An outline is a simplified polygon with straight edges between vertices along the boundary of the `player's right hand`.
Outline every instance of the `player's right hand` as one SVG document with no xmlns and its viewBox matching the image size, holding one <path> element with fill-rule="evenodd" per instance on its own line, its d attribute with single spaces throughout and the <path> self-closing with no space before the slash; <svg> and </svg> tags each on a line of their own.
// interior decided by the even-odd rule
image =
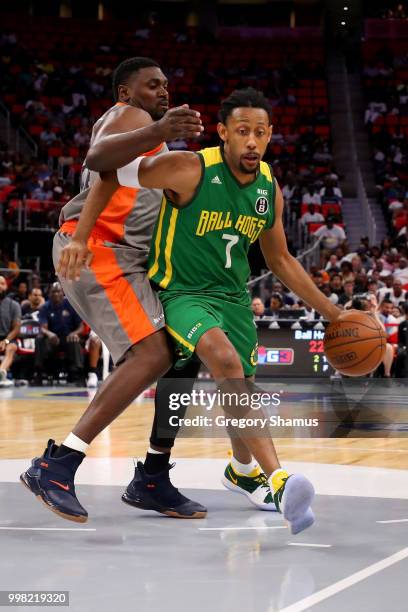
<svg viewBox="0 0 408 612">
<path fill-rule="evenodd" d="M 168 110 L 162 118 L 157 122 L 162 132 L 162 139 L 165 141 L 170 141 L 178 138 L 181 139 L 190 139 L 199 137 L 204 130 L 199 112 L 189 108 L 187 104 Z"/>
<path fill-rule="evenodd" d="M 56 270 L 59 277 L 70 281 L 79 280 L 82 268 L 90 266 L 93 256 L 92 252 L 88 248 L 87 243 L 76 239 L 72 239 L 69 244 L 62 249 Z"/>
</svg>

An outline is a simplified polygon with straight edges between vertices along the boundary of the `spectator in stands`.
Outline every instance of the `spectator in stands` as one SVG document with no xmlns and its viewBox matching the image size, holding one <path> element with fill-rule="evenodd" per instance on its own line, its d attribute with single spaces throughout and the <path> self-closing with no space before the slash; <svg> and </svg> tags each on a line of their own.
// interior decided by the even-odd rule
<svg viewBox="0 0 408 612">
<path fill-rule="evenodd" d="M 306 192 L 303 194 L 302 199 L 302 204 L 306 204 L 308 205 L 313 204 L 316 206 L 320 206 L 321 204 L 321 198 L 318 190 L 316 186 L 316 185 L 313 184 L 308 186 Z"/>
<path fill-rule="evenodd" d="M 265 306 L 261 299 L 258 297 L 254 297 L 252 300 L 252 310 L 255 317 L 261 317 L 265 316 Z"/>
<path fill-rule="evenodd" d="M 378 282 L 375 280 L 371 278 L 369 280 L 368 278 L 367 288 L 367 292 L 377 297 L 378 289 L 379 289 Z"/>
<path fill-rule="evenodd" d="M 74 141 L 77 147 L 86 147 L 89 145 L 90 137 L 87 126 L 80 126 L 78 130 L 75 134 L 74 137 Z"/>
<path fill-rule="evenodd" d="M 339 300 L 339 298 L 337 294 L 331 290 L 331 287 L 329 283 L 324 283 L 321 287 L 322 292 L 333 304 L 337 304 Z"/>
<path fill-rule="evenodd" d="M 340 246 L 344 245 L 346 241 L 346 235 L 342 227 L 335 225 L 332 217 L 328 217 L 325 224 L 313 233 L 318 238 L 322 237 L 322 247 L 330 252 L 333 251 Z"/>
<path fill-rule="evenodd" d="M 392 274 L 390 272 L 386 271 L 382 271 L 381 273 L 380 271 L 380 278 L 383 283 L 383 284 L 378 291 L 378 300 L 380 304 L 383 300 L 386 294 L 392 290 L 393 282 L 394 278 Z"/>
<path fill-rule="evenodd" d="M 388 341 L 392 340 L 392 337 L 397 333 L 398 329 L 399 322 L 392 313 L 393 308 L 393 304 L 389 299 L 384 299 L 380 305 L 378 314 L 379 318 L 385 327 L 385 329 Z"/>
<path fill-rule="evenodd" d="M 56 135 L 51 129 L 49 125 L 47 124 L 44 128 L 40 135 L 40 140 L 42 145 L 46 148 L 52 146 L 56 139 Z"/>
<path fill-rule="evenodd" d="M 290 202 L 294 194 L 297 184 L 295 175 L 291 172 L 288 172 L 287 175 L 285 184 L 282 189 L 282 194 L 284 199 L 286 203 Z"/>
<path fill-rule="evenodd" d="M 408 265 L 407 260 L 405 257 L 401 257 L 398 264 L 398 267 L 395 268 L 393 274 L 396 279 L 400 280 L 403 286 L 407 284 L 408 284 Z"/>
<path fill-rule="evenodd" d="M 339 187 L 335 186 L 336 182 L 332 179 L 327 178 L 325 182 L 325 186 L 321 188 L 320 193 L 321 198 L 322 202 L 326 202 L 341 203 L 342 197 L 342 193 Z"/>
<path fill-rule="evenodd" d="M 284 291 L 284 288 L 281 282 L 277 281 L 275 281 L 272 285 L 272 293 L 277 294 L 279 294 L 281 298 L 284 305 L 284 306 L 288 306 L 292 307 L 295 302 L 293 298 Z"/>
<path fill-rule="evenodd" d="M 45 302 L 42 292 L 41 288 L 37 288 L 33 287 L 29 292 L 28 299 L 22 302 L 21 305 L 22 317 L 23 319 L 30 318 L 37 320 L 39 320 L 39 311 L 41 307 Z"/>
<path fill-rule="evenodd" d="M 324 223 L 324 217 L 316 208 L 315 204 L 308 204 L 308 211 L 303 214 L 300 220 L 301 225 L 305 226 L 309 223 Z"/>
<path fill-rule="evenodd" d="M 340 266 L 338 258 L 336 254 L 330 254 L 329 258 L 325 267 L 325 271 L 332 273 L 335 272 L 339 272 L 340 268 Z"/>
<path fill-rule="evenodd" d="M 399 324 L 398 333 L 398 338 L 397 361 L 396 366 L 397 376 L 404 377 L 402 378 L 408 379 L 408 303 L 405 303 L 404 308 L 404 320 Z"/>
<path fill-rule="evenodd" d="M 355 276 L 353 272 L 352 266 L 350 261 L 346 259 L 345 259 L 341 262 L 340 267 L 340 271 L 342 278 L 343 283 L 348 280 L 354 280 Z"/>
<path fill-rule="evenodd" d="M 64 146 L 62 154 L 58 158 L 58 169 L 63 178 L 66 179 L 70 170 L 70 168 L 74 162 L 74 159 L 70 153 L 68 146 Z"/>
<path fill-rule="evenodd" d="M 343 292 L 340 294 L 338 302 L 339 305 L 344 306 L 353 298 L 354 288 L 355 285 L 354 280 L 346 280 L 344 283 L 343 288 Z"/>
<path fill-rule="evenodd" d="M 89 365 L 88 376 L 86 382 L 86 386 L 89 388 L 96 388 L 98 385 L 97 367 L 101 355 L 102 349 L 102 343 L 100 339 L 95 332 L 91 330 L 88 338 L 85 347 L 88 351 Z"/>
<path fill-rule="evenodd" d="M 386 300 L 391 301 L 393 305 L 398 306 L 404 303 L 408 298 L 408 291 L 403 290 L 401 280 L 394 278 L 392 288 L 382 293 L 382 301 Z"/>
<path fill-rule="evenodd" d="M 13 384 L 8 378 L 8 372 L 13 362 L 17 350 L 16 339 L 20 331 L 21 319 L 21 309 L 19 304 L 10 297 L 7 296 L 7 283 L 4 276 L 0 276 L 0 357 L 2 357 L 0 364 L 0 387 L 7 387 Z"/>
<path fill-rule="evenodd" d="M 343 284 L 341 275 L 336 273 L 331 277 L 330 286 L 332 292 L 339 296 L 343 293 Z"/>
<path fill-rule="evenodd" d="M 63 352 L 67 362 L 68 372 L 68 381 L 77 383 L 82 373 L 83 363 L 80 341 L 80 335 L 83 331 L 83 323 L 64 295 L 61 285 L 57 282 L 52 285 L 49 298 L 40 309 L 39 318 L 41 326 L 41 334 L 36 338 L 35 359 L 36 382 L 42 384 L 42 373 L 47 362 L 59 352 Z"/>
<path fill-rule="evenodd" d="M 367 307 L 368 311 L 375 315 L 385 331 L 388 338 L 390 335 L 390 328 L 387 326 L 385 326 L 383 313 L 379 311 L 378 303 L 376 298 L 373 294 L 368 294 L 366 299 Z M 388 341 L 386 344 L 384 357 L 382 361 L 382 364 L 384 368 L 384 378 L 391 378 L 391 372 L 394 356 L 394 351 L 393 346 Z"/>
<path fill-rule="evenodd" d="M 24 301 L 28 299 L 28 287 L 26 281 L 22 281 L 18 283 L 17 289 L 16 291 L 11 293 L 10 296 L 11 298 L 20 304 Z"/>
<path fill-rule="evenodd" d="M 354 290 L 357 293 L 363 293 L 367 291 L 367 282 L 368 280 L 366 274 L 362 272 L 360 272 L 355 275 L 354 282 L 355 283 Z"/>
<path fill-rule="evenodd" d="M 282 298 L 280 294 L 276 293 L 274 293 L 271 297 L 268 309 L 265 311 L 265 315 L 268 316 L 273 316 L 278 317 L 280 313 L 280 312 L 284 307 L 283 299 Z"/>
</svg>

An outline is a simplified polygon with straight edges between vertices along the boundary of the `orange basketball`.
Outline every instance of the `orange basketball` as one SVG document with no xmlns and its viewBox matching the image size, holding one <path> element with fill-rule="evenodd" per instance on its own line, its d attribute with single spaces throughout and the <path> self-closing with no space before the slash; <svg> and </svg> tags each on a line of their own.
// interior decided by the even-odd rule
<svg viewBox="0 0 408 612">
<path fill-rule="evenodd" d="M 374 314 L 361 311 L 352 310 L 343 312 L 335 322 L 329 324 L 325 331 L 324 348 L 327 359 L 334 369 L 348 376 L 363 376 L 375 370 L 384 358 L 386 343 L 386 335 L 384 330 Z"/>
</svg>

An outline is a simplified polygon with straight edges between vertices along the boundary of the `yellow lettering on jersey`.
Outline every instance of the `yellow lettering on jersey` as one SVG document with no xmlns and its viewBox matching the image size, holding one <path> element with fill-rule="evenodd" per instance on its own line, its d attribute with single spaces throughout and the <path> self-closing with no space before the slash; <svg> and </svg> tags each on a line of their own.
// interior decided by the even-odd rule
<svg viewBox="0 0 408 612">
<path fill-rule="evenodd" d="M 255 231 L 253 235 L 250 239 L 250 242 L 253 243 L 259 238 L 259 236 L 263 230 L 264 227 L 266 223 L 266 220 L 258 220 Z"/>
<path fill-rule="evenodd" d="M 203 236 L 204 234 L 207 230 L 206 229 L 210 213 L 206 210 L 202 210 L 201 213 L 196 233 L 197 236 Z"/>
<path fill-rule="evenodd" d="M 196 232 L 196 236 L 203 236 L 205 233 L 216 230 L 221 230 L 232 227 L 231 213 L 228 210 L 225 214 L 225 218 L 223 211 L 212 211 L 202 210 L 200 216 Z"/>
<path fill-rule="evenodd" d="M 208 232 L 213 231 L 216 227 L 218 219 L 219 219 L 220 213 L 216 211 L 211 211 L 210 216 L 207 228 L 206 227 L 206 232 Z"/>
<path fill-rule="evenodd" d="M 246 216 L 241 214 L 238 218 L 235 224 L 235 229 L 240 232 L 242 233 L 242 228 L 246 218 Z"/>
<path fill-rule="evenodd" d="M 216 230 L 220 230 L 224 228 L 224 220 L 221 212 L 218 213 L 218 218 L 217 223 L 214 229 Z"/>
<path fill-rule="evenodd" d="M 266 223 L 266 220 L 262 220 L 255 217 L 240 214 L 235 224 L 235 229 L 243 235 L 248 237 L 251 243 L 255 242 L 259 236 Z"/>
</svg>

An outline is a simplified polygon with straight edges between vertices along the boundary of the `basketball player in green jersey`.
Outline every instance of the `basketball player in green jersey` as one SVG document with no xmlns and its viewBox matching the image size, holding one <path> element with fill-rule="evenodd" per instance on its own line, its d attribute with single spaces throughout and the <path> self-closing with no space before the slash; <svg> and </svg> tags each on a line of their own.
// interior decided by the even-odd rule
<svg viewBox="0 0 408 612">
<path fill-rule="evenodd" d="M 156 159 L 141 156 L 116 172 L 119 184 L 130 187 L 163 188 L 165 193 L 153 238 L 149 263 L 149 277 L 160 289 L 160 298 L 164 307 L 167 330 L 173 338 L 181 364 L 196 353 L 221 385 L 227 381 L 242 381 L 240 389 L 248 391 L 250 385 L 244 381 L 255 374 L 257 359 L 257 338 L 246 283 L 250 270 L 247 255 L 250 244 L 258 239 L 268 267 L 291 290 L 330 321 L 336 320 L 340 312 L 315 286 L 302 266 L 288 252 L 282 220 L 283 198 L 267 164 L 261 161 L 271 137 L 270 109 L 262 93 L 250 89 L 234 91 L 221 105 L 218 131 L 222 145 L 198 153 L 178 152 L 164 154 Z M 254 456 L 267 477 L 276 505 L 290 524 L 292 533 L 298 533 L 313 524 L 314 516 L 310 507 L 314 494 L 313 485 L 301 474 L 290 475 L 281 468 L 271 438 L 246 436 L 245 440 L 233 440 L 234 455 L 239 454 L 241 464 L 249 464 Z M 230 465 L 225 472 L 225 484 L 232 487 L 238 480 Z"/>
</svg>

